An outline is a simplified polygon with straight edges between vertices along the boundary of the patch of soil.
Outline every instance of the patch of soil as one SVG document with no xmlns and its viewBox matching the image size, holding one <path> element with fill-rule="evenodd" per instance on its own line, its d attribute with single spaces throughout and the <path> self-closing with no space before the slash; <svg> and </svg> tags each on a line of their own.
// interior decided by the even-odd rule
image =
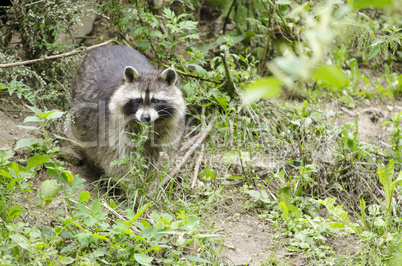
<svg viewBox="0 0 402 266">
<path fill-rule="evenodd" d="M 271 258 L 284 258 L 289 254 L 283 246 L 278 250 L 273 247 L 274 238 L 275 234 L 269 228 L 270 226 L 254 217 L 245 214 L 224 221 L 222 228 L 224 232 L 224 248 L 222 252 L 222 259 L 226 265 L 261 265 L 262 262 L 268 263 Z"/>
<path fill-rule="evenodd" d="M 260 265 L 264 263 L 268 265 L 307 265 L 307 260 L 302 252 L 295 252 L 289 251 L 289 246 L 288 239 L 279 235 L 272 229 L 270 224 L 245 213 L 240 215 L 234 215 L 221 221 L 222 225 L 222 233 L 224 241 L 221 254 L 223 263 L 226 265 L 236 266 L 245 265 Z M 327 243 L 334 251 L 337 257 L 356 256 L 360 253 L 361 249 L 356 243 L 358 241 L 357 237 L 347 235 L 341 238 L 328 238 Z"/>
<path fill-rule="evenodd" d="M 331 246 L 339 257 L 345 257 L 349 255 L 354 255 L 354 254 L 358 255 L 359 254 L 361 250 L 358 244 L 354 244 L 358 242 L 358 240 L 353 238 L 353 237 L 349 235 L 342 238 L 343 239 L 338 238 L 331 241 Z"/>
<path fill-rule="evenodd" d="M 392 132 L 387 130 L 389 126 L 381 126 L 383 122 L 392 120 L 392 115 L 402 112 L 402 102 L 394 102 L 392 105 L 390 104 L 379 103 L 378 105 L 359 106 L 351 110 L 344 107 L 338 107 L 341 114 L 337 119 L 338 126 L 347 123 L 353 123 L 358 116 L 358 130 L 357 139 L 363 143 L 371 144 L 379 146 L 383 148 L 389 148 L 391 147 L 389 143 L 391 138 Z"/>
<path fill-rule="evenodd" d="M 15 144 L 19 139 L 28 138 L 32 138 L 32 133 L 24 129 L 18 127 L 18 125 L 23 125 L 24 118 L 22 117 L 28 115 L 22 111 L 18 110 L 8 111 L 2 108 L 0 112 L 0 148 L 6 148 L 10 150 L 14 149 Z M 15 109 L 11 107 L 10 109 Z"/>
</svg>

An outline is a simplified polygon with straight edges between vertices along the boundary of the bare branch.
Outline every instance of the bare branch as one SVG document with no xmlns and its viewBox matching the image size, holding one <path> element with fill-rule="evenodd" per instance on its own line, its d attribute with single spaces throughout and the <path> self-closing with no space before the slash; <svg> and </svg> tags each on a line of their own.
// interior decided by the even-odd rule
<svg viewBox="0 0 402 266">
<path fill-rule="evenodd" d="M 27 65 L 47 60 L 49 60 L 66 57 L 74 55 L 81 52 L 90 50 L 94 48 L 108 44 L 112 42 L 117 42 L 114 40 L 110 40 L 108 41 L 103 43 L 88 47 L 81 47 L 74 50 L 70 52 L 62 54 L 46 57 L 27 61 L 19 62 L 4 64 L 0 64 L 1 69 L 2 68 L 19 66 L 23 65 Z"/>
</svg>

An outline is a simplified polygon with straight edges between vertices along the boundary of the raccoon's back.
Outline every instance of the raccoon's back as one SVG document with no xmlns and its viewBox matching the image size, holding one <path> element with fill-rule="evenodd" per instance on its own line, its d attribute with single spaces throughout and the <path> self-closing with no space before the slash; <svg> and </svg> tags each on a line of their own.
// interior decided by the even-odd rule
<svg viewBox="0 0 402 266">
<path fill-rule="evenodd" d="M 106 45 L 94 49 L 90 51 L 81 64 L 74 79 L 72 89 L 72 94 L 73 102 L 78 103 L 86 102 L 97 103 L 102 100 L 106 100 L 107 101 L 115 89 L 122 85 L 124 81 L 123 73 L 126 66 L 131 66 L 142 71 L 151 72 L 155 71 L 152 66 L 142 54 L 132 48 L 123 46 L 110 46 Z"/>
</svg>

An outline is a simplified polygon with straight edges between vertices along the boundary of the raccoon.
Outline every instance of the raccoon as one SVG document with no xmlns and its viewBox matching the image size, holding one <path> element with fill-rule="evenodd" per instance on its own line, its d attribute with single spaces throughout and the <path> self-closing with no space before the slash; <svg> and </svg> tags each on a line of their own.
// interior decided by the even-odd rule
<svg viewBox="0 0 402 266">
<path fill-rule="evenodd" d="M 166 152 L 173 157 L 180 143 L 184 130 L 186 105 L 182 91 L 177 85 L 178 76 L 175 70 L 171 68 L 161 71 L 156 71 L 144 56 L 132 48 L 118 45 L 114 46 L 105 45 L 90 51 L 83 61 L 73 81 L 72 90 L 72 106 L 71 113 L 74 120 L 71 130 L 73 138 L 82 144 L 87 157 L 103 169 L 108 176 L 121 177 L 127 172 L 127 168 L 123 166 L 111 166 L 109 162 L 123 157 L 139 149 L 129 139 L 126 132 L 137 133 L 141 132 L 141 123 L 149 125 L 150 129 L 147 140 L 143 143 L 143 155 L 151 165 L 157 164 L 161 150 Z"/>
</svg>

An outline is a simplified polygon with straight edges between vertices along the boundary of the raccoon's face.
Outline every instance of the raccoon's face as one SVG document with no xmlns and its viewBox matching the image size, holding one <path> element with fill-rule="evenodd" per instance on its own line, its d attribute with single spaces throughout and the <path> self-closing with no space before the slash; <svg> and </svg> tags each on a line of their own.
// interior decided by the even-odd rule
<svg viewBox="0 0 402 266">
<path fill-rule="evenodd" d="M 126 117 L 142 122 L 146 123 L 164 119 L 173 118 L 177 112 L 184 113 L 185 103 L 180 89 L 175 86 L 177 79 L 177 73 L 171 68 L 165 70 L 159 74 L 157 72 L 147 73 L 139 73 L 134 67 L 126 67 L 124 73 L 125 77 L 125 81 L 124 85 L 118 88 L 112 96 L 109 106 L 110 111 L 115 114 L 122 114 Z"/>
<path fill-rule="evenodd" d="M 158 95 L 153 95 L 148 88 L 145 92 L 138 96 L 134 99 L 130 99 L 127 103 L 123 104 L 122 111 L 126 116 L 135 116 L 135 120 L 136 119 L 141 122 L 152 122 L 158 119 L 165 118 L 172 116 L 174 111 L 174 107 L 165 100 L 160 99 L 156 98 Z"/>
</svg>

